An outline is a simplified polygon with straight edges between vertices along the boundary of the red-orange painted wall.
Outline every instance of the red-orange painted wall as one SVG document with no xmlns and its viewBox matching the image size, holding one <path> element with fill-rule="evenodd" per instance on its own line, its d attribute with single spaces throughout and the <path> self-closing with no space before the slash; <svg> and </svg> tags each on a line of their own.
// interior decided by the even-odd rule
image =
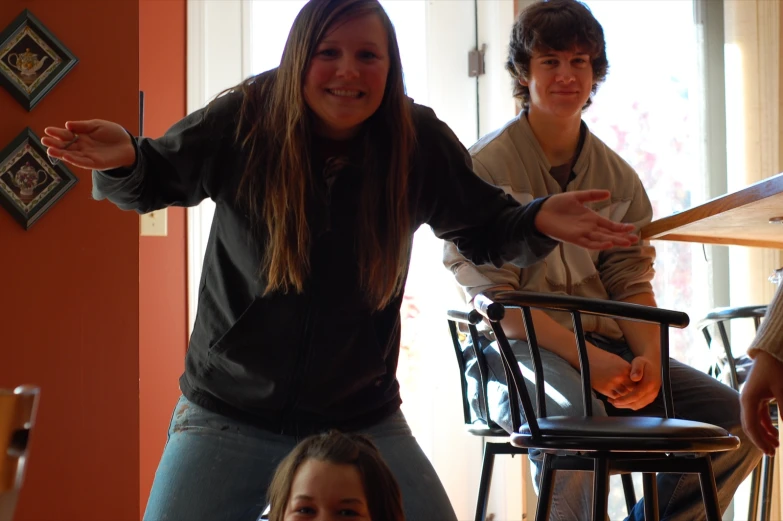
<svg viewBox="0 0 783 521">
<path fill-rule="evenodd" d="M 139 517 L 139 259 L 138 216 L 117 210 L 111 203 L 92 201 L 89 171 L 73 170 L 81 181 L 28 231 L 24 231 L 4 209 L 0 209 L 0 387 L 11 387 L 23 383 L 39 384 L 42 390 L 37 429 L 33 433 L 27 478 L 21 496 L 15 521 L 136 521 Z M 138 119 L 139 53 L 139 0 L 1 0 L 0 5 L 0 27 L 5 27 L 27 7 L 80 59 L 80 63 L 29 113 L 0 87 L 0 149 L 28 126 L 41 136 L 46 125 L 61 125 L 68 119 L 104 118 L 114 120 L 135 131 Z"/>
<path fill-rule="evenodd" d="M 178 379 L 184 367 L 184 358 L 187 342 L 187 287 L 185 210 L 181 208 L 168 208 L 168 235 L 164 237 L 141 237 L 139 245 L 139 287 L 140 447 L 140 513 L 144 512 L 155 472 L 165 443 L 169 420 L 179 394 Z M 186 113 L 186 0 L 139 0 L 140 34 L 140 85 L 145 94 L 144 135 L 157 138 Z"/>
</svg>

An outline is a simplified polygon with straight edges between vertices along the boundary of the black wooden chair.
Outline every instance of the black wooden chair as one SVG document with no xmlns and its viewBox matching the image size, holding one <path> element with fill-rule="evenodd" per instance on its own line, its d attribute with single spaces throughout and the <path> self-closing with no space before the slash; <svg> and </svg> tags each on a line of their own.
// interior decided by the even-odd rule
<svg viewBox="0 0 783 521">
<path fill-rule="evenodd" d="M 513 446 L 510 442 L 509 434 L 492 420 L 489 413 L 490 408 L 487 399 L 488 366 L 481 348 L 481 342 L 476 326 L 481 320 L 481 315 L 475 310 L 468 312 L 449 310 L 448 315 L 448 323 L 459 369 L 463 412 L 465 427 L 470 434 L 484 438 L 483 447 L 483 455 L 475 517 L 475 521 L 482 521 L 486 519 L 489 494 L 494 466 L 495 456 L 499 454 L 515 455 L 528 453 L 527 449 Z M 478 414 L 474 414 L 471 407 L 471 399 L 467 376 L 466 351 L 473 356 L 477 369 Z M 469 330 L 470 341 L 462 341 L 462 335 L 459 330 L 458 323 L 466 324 Z M 487 441 L 486 438 L 503 439 L 504 441 Z"/>
<path fill-rule="evenodd" d="M 496 291 L 478 295 L 474 300 L 474 307 L 488 319 L 497 339 L 508 381 L 514 431 L 510 440 L 515 446 L 542 450 L 545 454 L 535 521 L 544 521 L 549 518 L 555 473 L 560 470 L 594 471 L 592 520 L 602 521 L 606 519 L 609 475 L 620 472 L 643 472 L 645 520 L 652 521 L 659 519 L 655 472 L 699 474 L 707 521 L 722 521 L 710 453 L 735 449 L 739 446 L 739 439 L 718 426 L 698 422 L 675 419 L 669 371 L 669 327 L 684 328 L 690 321 L 685 313 L 631 304 L 566 296 L 515 291 Z M 592 417 L 590 370 L 581 317 L 583 313 L 620 319 L 660 324 L 662 386 L 666 417 Z M 546 413 L 543 370 L 530 308 L 569 312 L 572 316 L 581 369 L 584 417 L 548 417 Z M 506 307 L 521 308 L 534 367 L 537 408 L 534 408 L 515 358 L 500 324 Z M 520 401 L 527 421 L 521 425 L 519 410 Z"/>
<path fill-rule="evenodd" d="M 697 326 L 702 332 L 710 350 L 715 356 L 715 360 L 708 369 L 709 374 L 740 392 L 753 361 L 744 353 L 735 356 L 729 338 L 728 323 L 741 319 L 752 319 L 756 332 L 767 310 L 766 304 L 757 306 L 748 306 L 716 308 L 705 316 Z M 753 471 L 751 476 L 748 521 L 769 521 L 774 478 L 774 456 L 765 455 Z M 774 402 L 770 404 L 770 413 L 774 426 L 778 427 L 778 405 Z"/>
<path fill-rule="evenodd" d="M 447 312 L 452 342 L 459 368 L 464 421 L 467 432 L 483 438 L 483 457 L 475 515 L 475 521 L 482 521 L 486 520 L 489 494 L 496 455 L 524 455 L 528 453 L 528 448 L 515 446 L 511 444 L 508 432 L 491 419 L 489 402 L 487 396 L 487 383 L 489 379 L 489 367 L 482 349 L 483 343 L 476 327 L 483 317 L 477 310 L 468 311 L 451 310 Z M 627 509 L 629 513 L 637 502 L 631 475 L 626 473 L 621 475 Z M 477 375 L 477 405 L 471 406 L 472 393 L 467 378 L 468 370 L 466 362 L 472 358 L 477 370 L 472 371 Z M 467 335 L 461 332 L 458 324 L 464 324 L 468 330 Z M 487 441 L 488 438 L 503 441 Z"/>
</svg>

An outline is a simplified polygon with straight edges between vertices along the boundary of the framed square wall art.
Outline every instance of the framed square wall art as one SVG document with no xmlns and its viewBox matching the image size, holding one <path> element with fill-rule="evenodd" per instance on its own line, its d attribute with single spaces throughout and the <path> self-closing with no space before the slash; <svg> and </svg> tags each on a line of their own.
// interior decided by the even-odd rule
<svg viewBox="0 0 783 521">
<path fill-rule="evenodd" d="M 19 224 L 27 230 L 38 220 L 67 192 L 79 181 L 61 161 L 56 165 L 51 164 L 45 150 L 38 137 L 31 129 L 27 128 L 0 152 L 0 203 L 14 218 Z"/>
<path fill-rule="evenodd" d="M 24 10 L 0 35 L 0 84 L 23 106 L 29 111 L 39 103 L 66 74 L 74 67 L 78 60 L 29 10 Z"/>
</svg>

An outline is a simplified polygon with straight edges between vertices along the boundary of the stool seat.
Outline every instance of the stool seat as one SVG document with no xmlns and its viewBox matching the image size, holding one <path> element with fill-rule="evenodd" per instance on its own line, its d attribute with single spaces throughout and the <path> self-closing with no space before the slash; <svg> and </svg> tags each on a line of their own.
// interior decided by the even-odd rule
<svg viewBox="0 0 783 521">
<path fill-rule="evenodd" d="M 519 446 L 544 450 L 548 448 L 594 452 L 610 450 L 614 452 L 624 452 L 668 453 L 678 450 L 697 452 L 712 452 L 736 449 L 739 445 L 739 439 L 718 426 L 700 422 L 686 420 L 648 417 L 576 417 L 555 416 L 537 419 L 540 431 L 540 440 L 534 440 L 528 423 L 520 427 L 519 434 L 512 435 L 512 443 Z"/>
</svg>

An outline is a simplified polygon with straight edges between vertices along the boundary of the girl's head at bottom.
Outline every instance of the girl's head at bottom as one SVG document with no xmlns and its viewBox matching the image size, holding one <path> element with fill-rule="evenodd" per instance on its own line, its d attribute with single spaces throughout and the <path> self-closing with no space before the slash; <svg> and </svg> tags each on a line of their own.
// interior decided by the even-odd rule
<svg viewBox="0 0 783 521">
<path fill-rule="evenodd" d="M 268 500 L 270 506 L 269 521 L 329 521 L 336 520 L 377 521 L 404 521 L 401 496 L 397 482 L 374 444 L 365 436 L 332 431 L 303 439 L 277 467 L 268 491 Z"/>
</svg>

